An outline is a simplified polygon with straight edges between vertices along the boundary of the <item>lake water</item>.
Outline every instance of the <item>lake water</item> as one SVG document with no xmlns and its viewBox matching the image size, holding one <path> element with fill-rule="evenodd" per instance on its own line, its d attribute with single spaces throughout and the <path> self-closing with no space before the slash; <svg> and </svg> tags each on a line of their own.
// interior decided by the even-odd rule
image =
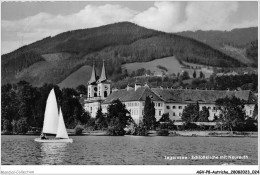
<svg viewBox="0 0 260 175">
<path fill-rule="evenodd" d="M 74 143 L 54 143 L 42 143 L 34 142 L 35 136 L 11 136 L 3 135 L 1 138 L 1 160 L 2 165 L 54 165 L 139 165 L 214 165 L 229 164 L 252 165 L 257 165 L 258 156 L 257 147 L 257 138 L 252 138 L 246 137 L 242 138 L 214 137 L 152 137 L 130 136 L 119 137 L 99 136 L 72 136 Z M 225 159 L 213 159 L 212 156 L 244 156 L 241 160 L 236 157 Z M 191 156 L 211 156 L 211 159 L 191 159 Z M 179 160 L 181 158 L 178 156 L 186 157 L 186 159 Z M 174 157 L 179 159 L 177 160 L 172 160 Z"/>
</svg>

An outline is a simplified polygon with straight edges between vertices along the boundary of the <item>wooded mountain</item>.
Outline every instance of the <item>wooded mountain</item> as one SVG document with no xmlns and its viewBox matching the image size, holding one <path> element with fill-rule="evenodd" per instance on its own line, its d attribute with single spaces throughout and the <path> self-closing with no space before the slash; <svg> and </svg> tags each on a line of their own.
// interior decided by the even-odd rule
<svg viewBox="0 0 260 175">
<path fill-rule="evenodd" d="M 176 33 L 177 34 L 183 36 L 192 38 L 202 42 L 211 46 L 235 58 L 239 61 L 244 63 L 245 64 L 257 67 L 257 51 L 257 47 L 258 31 L 258 27 L 249 27 L 251 28 L 246 28 L 234 29 L 230 31 L 218 31 L 214 30 L 208 31 L 203 31 L 199 30 L 194 32 L 192 31 L 187 31 Z M 254 51 L 253 55 L 248 53 L 252 51 L 253 49 Z"/>
<path fill-rule="evenodd" d="M 136 62 L 144 62 L 169 56 L 174 56 L 180 60 L 207 65 L 223 67 L 234 67 L 245 66 L 244 63 L 206 44 L 191 38 L 144 28 L 129 22 L 122 22 L 103 26 L 89 29 L 83 29 L 65 32 L 52 37 L 48 37 L 28 45 L 22 47 L 10 53 L 3 55 L 1 61 L 2 84 L 13 83 L 22 80 L 28 81 L 35 86 L 40 86 L 45 83 L 52 83 L 57 84 L 61 82 L 74 72 L 86 65 L 92 66 L 93 62 L 99 69 L 105 59 L 108 75 L 120 73 L 121 69 L 121 64 Z M 86 84 L 91 75 L 84 77 Z"/>
</svg>

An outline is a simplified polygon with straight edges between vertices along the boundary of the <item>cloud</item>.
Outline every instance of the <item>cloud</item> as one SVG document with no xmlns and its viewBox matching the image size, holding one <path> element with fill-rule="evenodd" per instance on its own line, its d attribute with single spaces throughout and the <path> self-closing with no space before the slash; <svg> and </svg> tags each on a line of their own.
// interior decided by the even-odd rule
<svg viewBox="0 0 260 175">
<path fill-rule="evenodd" d="M 82 10 L 77 13 L 63 16 L 58 14 L 57 16 L 46 13 L 40 13 L 34 16 L 27 17 L 27 18 L 15 21 L 10 21 L 2 20 L 2 41 L 9 41 L 7 45 L 5 44 L 8 42 L 2 43 L 2 54 L 13 50 L 14 47 L 10 47 L 10 43 L 13 43 L 15 46 L 22 44 L 28 44 L 41 39 L 45 37 L 51 36 L 70 30 L 74 30 L 82 28 L 88 28 L 95 27 L 103 25 L 123 21 L 128 21 L 134 17 L 137 12 L 126 7 L 122 7 L 121 5 L 111 5 L 107 4 L 102 6 L 88 5 Z M 18 42 L 15 45 L 14 42 L 14 41 Z"/>
<path fill-rule="evenodd" d="M 137 24 L 150 28 L 161 30 L 168 32 L 177 32 L 189 30 L 230 30 L 234 28 L 238 28 L 252 26 L 257 26 L 257 19 L 249 21 L 240 21 L 237 23 L 232 22 L 231 17 L 235 15 L 238 11 L 239 3 L 237 2 L 225 2 L 187 2 L 185 7 L 186 8 L 181 8 L 182 2 L 155 2 L 154 6 L 141 13 L 137 14 L 133 20 Z M 182 9 L 185 11 L 180 11 Z"/>
<path fill-rule="evenodd" d="M 136 15 L 132 21 L 142 26 L 155 29 L 164 31 L 168 32 L 172 32 L 173 29 L 176 24 L 178 24 L 180 15 L 181 14 L 180 9 L 180 3 L 178 2 L 155 2 L 153 7 L 151 7 L 147 10 Z"/>
<path fill-rule="evenodd" d="M 2 53 L 7 53 L 20 46 L 23 44 L 28 44 L 48 36 L 53 36 L 65 31 L 86 28 L 96 27 L 107 24 L 123 21 L 130 21 L 145 27 L 168 32 L 176 32 L 190 30 L 230 30 L 234 28 L 249 27 L 258 25 L 258 19 L 245 19 L 241 20 L 237 17 L 239 12 L 239 7 L 242 7 L 240 3 L 235 1 L 227 2 L 222 1 L 220 2 L 163 2 L 155 2 L 153 6 L 141 12 L 136 11 L 120 5 L 112 5 L 108 4 L 104 5 L 88 5 L 83 9 L 76 13 L 68 15 L 53 15 L 46 13 L 42 13 L 19 20 L 13 21 L 2 20 Z M 236 18 L 236 20 L 232 20 L 232 18 Z"/>
</svg>

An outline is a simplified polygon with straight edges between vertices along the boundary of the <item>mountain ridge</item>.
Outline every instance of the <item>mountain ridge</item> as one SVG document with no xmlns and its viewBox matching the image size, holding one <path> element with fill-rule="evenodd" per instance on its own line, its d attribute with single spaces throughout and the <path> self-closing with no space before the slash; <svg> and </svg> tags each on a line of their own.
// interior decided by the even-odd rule
<svg viewBox="0 0 260 175">
<path fill-rule="evenodd" d="M 34 85 L 39 86 L 45 83 L 53 83 L 58 84 L 72 73 L 86 65 L 92 66 L 94 62 L 99 70 L 104 59 L 106 62 L 109 76 L 120 73 L 122 64 L 142 61 L 144 62 L 169 56 L 174 56 L 181 61 L 195 62 L 200 64 L 218 66 L 222 67 L 227 65 L 233 67 L 245 66 L 245 64 L 238 61 L 232 57 L 200 41 L 186 37 L 145 28 L 129 22 L 121 22 L 88 29 L 81 29 L 64 32 L 52 37 L 47 37 L 43 39 L 22 47 L 10 53 L 2 55 L 2 75 L 1 79 L 3 84 L 16 82 L 22 80 L 26 80 L 30 82 Z M 63 57 L 58 55 L 67 55 Z"/>
</svg>

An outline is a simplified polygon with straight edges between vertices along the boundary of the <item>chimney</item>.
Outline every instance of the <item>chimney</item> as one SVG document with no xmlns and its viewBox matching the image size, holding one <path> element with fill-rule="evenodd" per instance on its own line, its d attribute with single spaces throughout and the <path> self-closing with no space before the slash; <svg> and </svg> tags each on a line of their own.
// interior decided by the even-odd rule
<svg viewBox="0 0 260 175">
<path fill-rule="evenodd" d="M 128 92 L 131 88 L 128 83 L 126 89 Z"/>
<path fill-rule="evenodd" d="M 135 84 L 135 91 L 139 88 L 141 87 L 141 83 L 139 83 L 136 79 Z"/>
</svg>

